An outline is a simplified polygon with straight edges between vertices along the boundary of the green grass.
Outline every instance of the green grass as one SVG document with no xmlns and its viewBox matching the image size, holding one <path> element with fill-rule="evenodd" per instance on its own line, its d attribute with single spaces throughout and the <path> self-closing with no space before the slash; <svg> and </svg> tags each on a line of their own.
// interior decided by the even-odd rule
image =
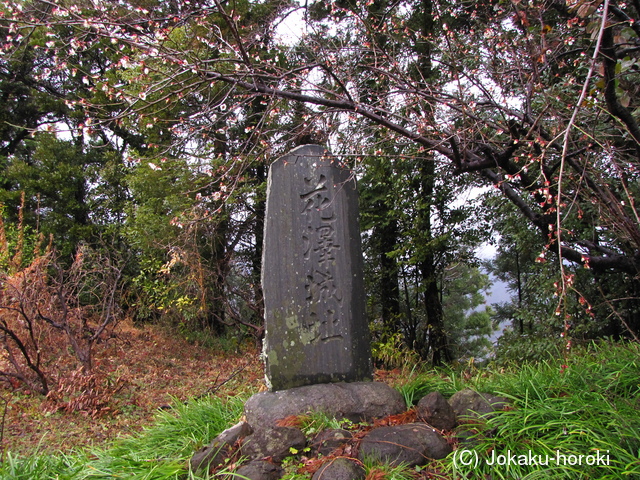
<svg viewBox="0 0 640 480">
<path fill-rule="evenodd" d="M 404 382 L 395 388 L 401 393 L 408 408 L 412 407 L 418 403 L 420 399 L 432 392 L 437 391 L 448 398 L 456 392 L 464 387 L 464 383 L 454 371 L 446 368 L 424 372 L 417 372 L 413 367 L 404 377 Z"/>
<path fill-rule="evenodd" d="M 245 398 L 236 398 L 225 401 L 211 397 L 185 403 L 176 402 L 171 410 L 159 412 L 156 424 L 137 435 L 120 439 L 107 449 L 75 453 L 70 455 L 35 455 L 23 458 L 16 458 L 8 453 L 0 468 L 0 478 L 33 480 L 46 479 L 75 480 L 92 479 L 165 480 L 190 478 L 194 479 L 205 478 L 188 471 L 187 463 L 193 453 L 238 419 L 242 413 Z"/>
<path fill-rule="evenodd" d="M 353 426 L 353 422 L 347 419 L 338 419 L 323 412 L 310 412 L 302 417 L 300 428 L 307 438 L 311 438 L 315 435 L 324 430 L 331 429 L 348 429 Z"/>
<path fill-rule="evenodd" d="M 386 480 L 412 480 L 416 478 L 414 474 L 416 473 L 416 469 L 407 467 L 404 465 L 397 465 L 395 466 L 387 464 L 381 464 L 375 459 L 368 458 L 364 457 L 363 464 L 366 474 L 374 478 L 383 478 Z"/>
<path fill-rule="evenodd" d="M 81 456 L 73 457 L 69 457 L 65 455 L 54 456 L 48 455 L 36 455 L 25 458 L 16 457 L 8 453 L 0 466 L 0 478 L 4 479 L 27 480 L 50 479 L 69 480 L 79 478 L 77 475 L 84 466 Z"/>
<path fill-rule="evenodd" d="M 506 396 L 511 400 L 513 408 L 495 416 L 480 429 L 473 447 L 459 447 L 460 451 L 467 448 L 478 462 L 468 466 L 462 465 L 457 451 L 441 463 L 442 470 L 452 478 L 480 478 L 489 474 L 494 479 L 532 479 L 537 478 L 588 479 L 623 479 L 640 478 L 640 349 L 637 344 L 619 345 L 602 343 L 572 354 L 563 368 L 564 360 L 523 366 L 508 372 L 490 375 L 479 374 L 467 383 L 477 390 Z M 512 462 L 502 466 L 489 464 L 493 455 L 528 455 L 529 451 L 544 463 L 548 454 L 551 459 L 548 465 L 516 465 Z M 589 461 L 594 461 L 598 452 L 609 460 L 607 465 L 584 465 Z M 570 461 L 579 459 L 583 454 L 582 465 L 569 465 Z M 554 462 L 559 453 L 561 462 Z"/>
</svg>

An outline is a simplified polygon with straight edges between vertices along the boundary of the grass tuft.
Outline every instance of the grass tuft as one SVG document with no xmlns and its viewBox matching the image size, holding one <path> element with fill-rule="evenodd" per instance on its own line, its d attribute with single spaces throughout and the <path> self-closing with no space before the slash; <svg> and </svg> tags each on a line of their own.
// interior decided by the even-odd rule
<svg viewBox="0 0 640 480">
<path fill-rule="evenodd" d="M 83 457 L 79 455 L 75 456 L 60 455 L 54 456 L 49 454 L 35 455 L 25 458 L 12 455 L 9 451 L 5 456 L 0 466 L 0 478 L 4 479 L 23 480 L 27 480 L 48 479 L 53 478 L 61 480 L 69 480 L 81 478 L 77 476 L 84 466 Z"/>
<path fill-rule="evenodd" d="M 382 464 L 376 459 L 372 459 L 365 457 L 363 463 L 366 473 L 365 480 L 413 480 L 417 478 L 415 469 L 412 469 L 404 465 L 396 465 Z"/>
<path fill-rule="evenodd" d="M 235 398 L 224 401 L 214 397 L 207 397 L 183 403 L 177 401 L 169 411 L 159 411 L 155 425 L 134 436 L 127 437 L 117 440 L 110 448 L 72 455 L 34 455 L 24 458 L 14 457 L 9 454 L 0 467 L 0 478 L 34 480 L 55 478 L 62 480 L 107 479 L 150 480 L 177 480 L 186 478 L 195 479 L 207 478 L 188 471 L 187 461 L 194 452 L 207 443 L 241 416 L 245 398 Z"/>
<path fill-rule="evenodd" d="M 403 397 L 408 409 L 416 405 L 420 399 L 432 392 L 437 391 L 447 397 L 452 395 L 463 387 L 463 382 L 452 370 L 445 368 L 423 372 L 417 372 L 414 368 L 405 376 L 402 383 L 396 387 Z"/>
<path fill-rule="evenodd" d="M 511 399 L 512 407 L 490 419 L 476 436 L 472 447 L 461 446 L 442 463 L 442 469 L 453 478 L 482 478 L 485 474 L 497 479 L 517 478 L 610 479 L 640 478 L 640 415 L 638 415 L 640 387 L 640 347 L 636 344 L 605 344 L 595 344 L 558 362 L 545 361 L 534 365 L 525 365 L 515 370 L 498 374 L 477 376 L 470 385 L 480 391 L 502 395 Z M 469 449 L 478 461 L 464 466 L 458 456 L 463 449 Z M 490 465 L 494 458 L 506 460 L 504 465 Z M 549 465 L 531 464 L 529 452 L 534 459 Z"/>
</svg>

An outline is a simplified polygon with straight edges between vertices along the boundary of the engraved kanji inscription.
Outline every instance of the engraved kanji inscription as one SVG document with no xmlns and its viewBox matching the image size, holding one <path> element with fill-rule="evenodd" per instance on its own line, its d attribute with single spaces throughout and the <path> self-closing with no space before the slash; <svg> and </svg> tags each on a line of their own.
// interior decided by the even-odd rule
<svg viewBox="0 0 640 480">
<path fill-rule="evenodd" d="M 306 277 L 305 288 L 306 293 L 304 315 L 306 319 L 303 326 L 307 333 L 311 333 L 311 342 L 325 342 L 342 338 L 343 333 L 341 329 L 342 307 L 343 298 L 340 285 L 336 277 L 336 253 L 341 248 L 336 239 L 335 224 L 336 218 L 325 175 L 319 175 L 304 178 L 304 188 L 300 195 L 302 211 L 306 216 L 306 224 L 301 236 Z"/>
</svg>

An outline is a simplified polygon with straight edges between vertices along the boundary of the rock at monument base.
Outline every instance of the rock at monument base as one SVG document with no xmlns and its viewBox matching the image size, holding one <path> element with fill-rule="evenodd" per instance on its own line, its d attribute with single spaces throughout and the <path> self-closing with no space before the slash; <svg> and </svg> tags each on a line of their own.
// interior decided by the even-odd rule
<svg viewBox="0 0 640 480">
<path fill-rule="evenodd" d="M 301 429 L 278 425 L 278 420 L 320 411 L 333 418 L 370 421 L 405 412 L 405 405 L 400 393 L 383 383 L 373 382 L 359 382 L 347 384 L 336 383 L 305 386 L 279 392 L 264 392 L 253 396 L 245 405 L 246 419 L 218 435 L 211 444 L 194 454 L 190 462 L 193 471 L 225 465 L 242 457 L 250 461 L 232 474 L 220 472 L 221 478 L 237 478 L 241 476 L 250 480 L 274 480 L 284 476 L 284 470 L 278 464 L 291 455 L 301 452 L 313 459 L 327 457 L 312 479 L 343 480 L 360 480 L 366 476 L 362 465 L 365 460 L 407 467 L 427 465 L 429 461 L 446 457 L 453 449 L 438 430 L 452 430 L 458 412 L 460 423 L 452 433 L 459 442 L 459 448 L 472 448 L 493 433 L 484 420 L 508 405 L 508 399 L 467 389 L 456 393 L 448 402 L 436 391 L 421 399 L 417 406 L 418 422 L 405 424 L 375 427 L 367 433 L 366 426 L 355 434 L 349 430 L 335 429 L 321 431 L 310 443 L 310 448 L 306 450 L 307 440 Z M 397 421 L 409 417 L 403 416 L 385 420 Z"/>
<path fill-rule="evenodd" d="M 465 423 L 465 420 L 471 420 L 488 417 L 492 414 L 505 408 L 509 404 L 508 399 L 488 394 L 482 394 L 470 389 L 463 389 L 454 394 L 448 401 L 457 416 L 459 423 Z"/>
<path fill-rule="evenodd" d="M 313 476 L 311 480 L 361 480 L 365 478 L 365 470 L 362 465 L 352 459 L 342 457 L 338 457 L 329 460 L 320 467 Z"/>
<path fill-rule="evenodd" d="M 452 430 L 457 424 L 456 416 L 454 411 L 443 395 L 439 392 L 432 392 L 421 399 L 416 406 L 418 417 L 430 425 L 440 430 Z"/>
<path fill-rule="evenodd" d="M 311 450 L 317 455 L 328 456 L 336 449 L 343 445 L 353 438 L 352 432 L 342 429 L 328 429 L 320 432 L 315 436 L 311 442 Z"/>
<path fill-rule="evenodd" d="M 208 445 L 204 447 L 194 454 L 190 460 L 190 467 L 192 471 L 198 471 L 203 469 L 217 466 L 223 463 L 233 446 L 238 440 L 251 434 L 252 430 L 249 423 L 242 421 L 237 424 L 223 431 Z"/>
<path fill-rule="evenodd" d="M 444 458 L 453 450 L 443 437 L 430 426 L 423 423 L 413 423 L 403 425 L 380 427 L 373 430 L 366 435 L 361 442 L 358 456 L 359 460 L 374 459 L 395 466 L 404 465 L 409 467 L 427 464 L 430 460 Z"/>
<path fill-rule="evenodd" d="M 251 480 L 277 480 L 281 478 L 285 471 L 279 466 L 267 461 L 261 460 L 253 461 L 241 467 L 236 471 L 234 476 L 229 478 L 237 479 L 239 478 Z"/>
<path fill-rule="evenodd" d="M 301 450 L 306 447 L 306 439 L 302 431 L 296 428 L 290 427 L 274 427 L 257 430 L 251 435 L 245 438 L 241 447 L 241 454 L 252 460 L 257 460 L 269 457 L 276 461 L 281 461 L 286 457 L 291 455 L 291 449 Z"/>
<path fill-rule="evenodd" d="M 368 420 L 401 413 L 407 408 L 401 394 L 386 384 L 378 382 L 355 382 L 353 383 L 336 383 L 312 385 L 274 392 L 261 392 L 251 397 L 245 404 L 245 414 L 247 422 L 256 429 L 276 425 L 277 420 L 294 415 L 301 415 L 316 411 L 338 419 L 344 418 L 354 421 Z"/>
</svg>

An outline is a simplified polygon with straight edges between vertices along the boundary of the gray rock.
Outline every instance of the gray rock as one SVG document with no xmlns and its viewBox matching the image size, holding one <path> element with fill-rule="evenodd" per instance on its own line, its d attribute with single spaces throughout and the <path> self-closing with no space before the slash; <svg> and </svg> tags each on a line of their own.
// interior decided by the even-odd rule
<svg viewBox="0 0 640 480">
<path fill-rule="evenodd" d="M 421 399 L 416 406 L 418 417 L 430 425 L 440 430 L 451 430 L 457 425 L 456 415 L 453 409 L 442 394 L 438 392 L 432 392 Z"/>
<path fill-rule="evenodd" d="M 313 476 L 311 480 L 361 480 L 365 478 L 366 471 L 361 464 L 352 459 L 342 457 L 338 457 L 329 460 L 320 467 Z"/>
<path fill-rule="evenodd" d="M 190 466 L 192 471 L 198 471 L 205 468 L 222 464 L 233 446 L 240 438 L 245 437 L 251 434 L 252 430 L 247 422 L 243 421 L 223 431 L 208 445 L 196 452 L 190 460 Z"/>
<path fill-rule="evenodd" d="M 253 434 L 245 438 L 242 444 L 241 451 L 242 455 L 246 455 L 250 460 L 257 460 L 270 457 L 275 461 L 280 461 L 286 457 L 291 455 L 291 449 L 301 450 L 306 447 L 306 438 L 301 430 L 293 427 L 272 427 L 254 431 Z"/>
<path fill-rule="evenodd" d="M 265 333 L 264 351 L 267 379 L 271 390 L 277 391 L 305 385 L 332 382 L 350 382 L 372 380 L 372 368 L 368 324 L 365 315 L 365 300 L 357 192 L 353 172 L 323 147 L 316 145 L 304 145 L 272 163 L 269 170 L 264 236 L 262 280 L 265 311 Z"/>
<path fill-rule="evenodd" d="M 422 423 L 413 423 L 404 425 L 381 427 L 374 429 L 365 436 L 360 445 L 358 457 L 361 461 L 368 457 L 395 466 L 403 464 L 409 466 L 424 465 L 432 459 L 440 459 L 445 457 L 453 450 L 444 438 L 429 425 Z"/>
<path fill-rule="evenodd" d="M 245 478 L 249 480 L 278 480 L 283 476 L 284 470 L 279 466 L 267 461 L 257 460 L 258 461 L 253 461 L 239 468 L 231 478 L 238 480 L 238 475 L 241 478 Z"/>
<path fill-rule="evenodd" d="M 482 418 L 487 418 L 497 411 L 504 409 L 508 404 L 508 399 L 488 394 L 482 394 L 470 389 L 465 389 L 456 393 L 448 400 L 457 417 L 459 423 L 463 423 L 467 420 L 476 420 Z"/>
<path fill-rule="evenodd" d="M 315 436 L 311 442 L 311 447 L 314 452 L 319 455 L 329 455 L 337 448 L 341 446 L 353 438 L 353 435 L 349 431 L 342 429 L 328 429 L 320 432 Z"/>
<path fill-rule="evenodd" d="M 382 382 L 356 382 L 354 383 L 343 383 L 323 384 L 299 387 L 288 390 L 273 392 L 261 392 L 251 397 L 245 404 L 245 414 L 247 422 L 253 426 L 275 426 L 277 420 L 293 415 L 300 415 L 314 411 L 323 412 L 329 416 L 339 419 L 346 418 L 353 421 L 369 420 L 403 412 L 406 406 L 400 393 Z"/>
</svg>

